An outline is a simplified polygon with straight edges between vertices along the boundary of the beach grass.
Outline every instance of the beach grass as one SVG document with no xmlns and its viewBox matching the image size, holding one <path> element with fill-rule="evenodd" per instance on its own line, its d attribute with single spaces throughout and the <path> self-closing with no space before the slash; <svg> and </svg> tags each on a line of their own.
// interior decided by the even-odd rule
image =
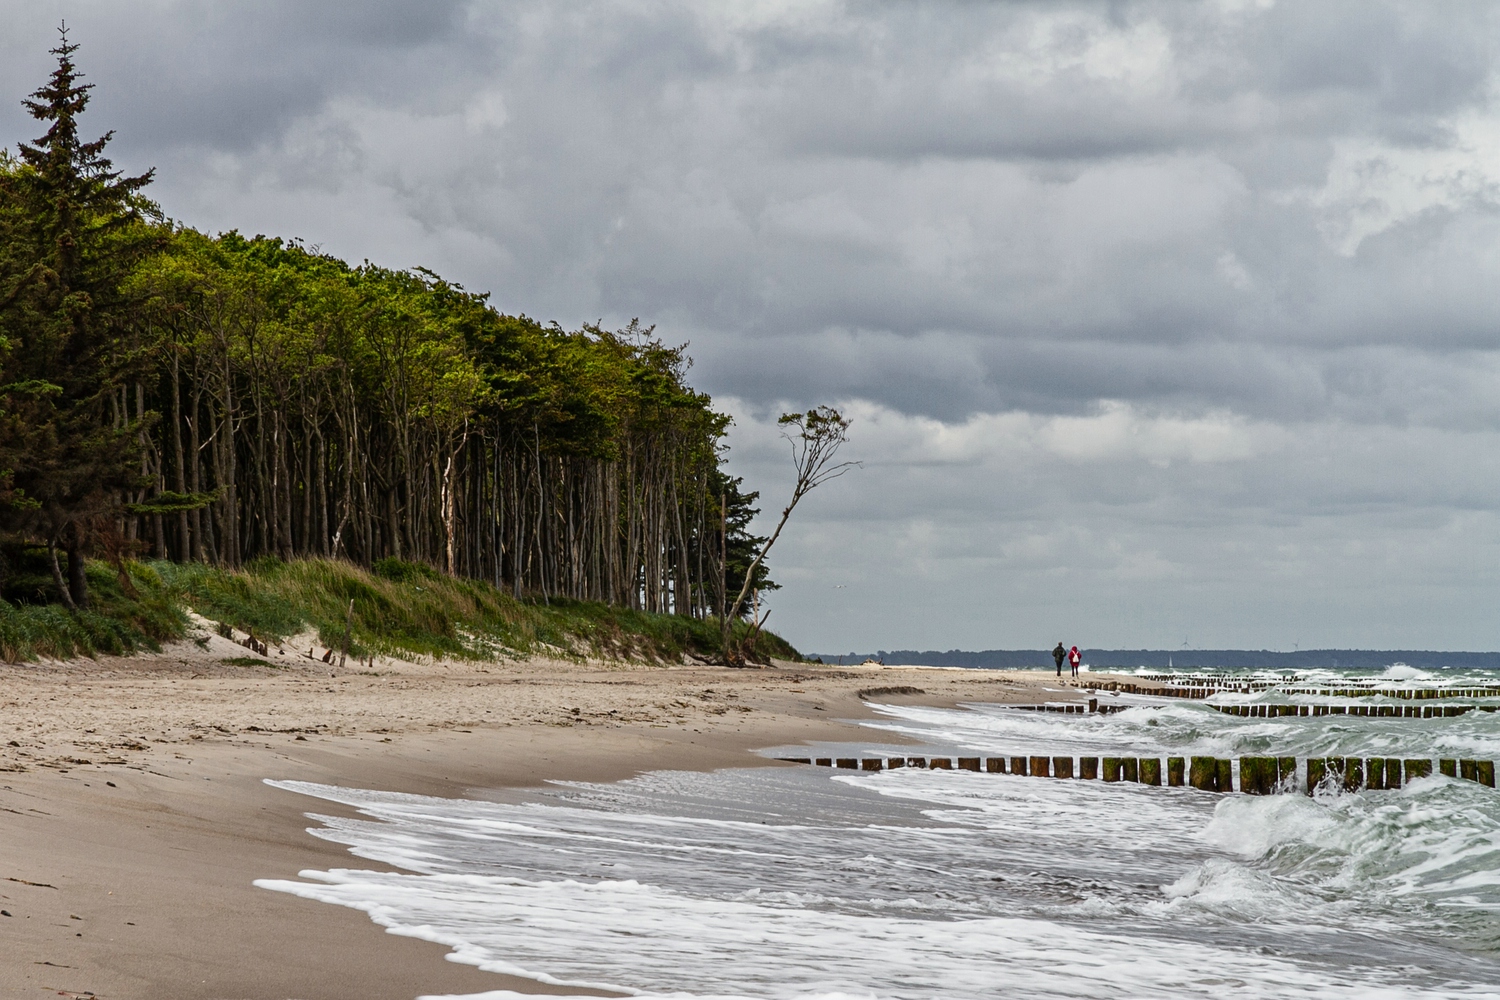
<svg viewBox="0 0 1500 1000">
<path fill-rule="evenodd" d="M 9 574 L 0 608 L 0 656 L 9 661 L 106 653 L 123 655 L 190 634 L 188 611 L 273 644 L 312 632 L 323 648 L 342 649 L 347 623 L 351 658 L 381 655 L 395 658 L 476 660 L 543 655 L 676 662 L 686 654 L 708 658 L 719 650 L 718 622 L 566 599 L 518 598 L 483 581 L 451 577 L 423 564 L 386 559 L 367 569 L 344 561 L 323 559 L 261 559 L 238 570 L 158 561 L 125 563 L 128 587 L 113 568 L 97 561 L 88 565 L 91 609 L 72 614 L 56 603 L 50 576 L 42 577 L 34 565 Z M 757 642 L 760 654 L 799 660 L 798 652 L 776 634 L 763 631 Z"/>
<path fill-rule="evenodd" d="M 43 576 L 41 558 L 16 559 L 12 556 L 0 606 L 0 658 L 10 663 L 43 657 L 66 658 L 103 654 L 126 655 L 145 649 L 156 650 L 162 641 L 183 637 L 189 620 L 181 604 L 161 586 L 160 579 L 145 566 L 130 574 L 131 588 L 122 584 L 116 571 L 105 563 L 90 563 L 86 571 L 91 597 L 90 607 L 72 613 L 58 603 L 49 572 Z"/>
</svg>

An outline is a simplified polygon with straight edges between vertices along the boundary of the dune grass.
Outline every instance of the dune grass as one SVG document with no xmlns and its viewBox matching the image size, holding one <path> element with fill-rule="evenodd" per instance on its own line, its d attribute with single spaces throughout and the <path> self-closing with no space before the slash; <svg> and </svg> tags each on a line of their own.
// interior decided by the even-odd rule
<svg viewBox="0 0 1500 1000">
<path fill-rule="evenodd" d="M 130 596 L 109 567 L 94 563 L 88 569 L 94 608 L 74 616 L 54 603 L 42 603 L 51 581 L 31 581 L 32 599 L 18 601 L 10 585 L 0 606 L 0 655 L 8 660 L 131 652 L 188 634 L 187 609 L 273 644 L 312 629 L 321 647 L 339 649 L 349 619 L 349 654 L 356 658 L 377 654 L 405 659 L 436 658 L 476 660 L 544 654 L 572 657 L 593 656 L 619 659 L 677 661 L 686 653 L 709 657 L 718 651 L 718 624 L 673 615 L 638 612 L 594 602 L 520 600 L 482 581 L 451 578 L 424 565 L 385 559 L 369 570 L 335 560 L 259 560 L 238 571 L 163 562 L 126 564 L 136 595 Z M 758 642 L 760 654 L 797 659 L 799 654 L 779 636 L 763 632 Z"/>
<path fill-rule="evenodd" d="M 189 621 L 180 603 L 162 588 L 160 579 L 148 570 L 131 576 L 136 594 L 128 593 L 109 566 L 94 562 L 86 568 L 92 607 L 72 614 L 57 602 L 50 575 L 40 576 L 35 565 L 16 566 L 8 576 L 0 604 L 0 659 L 13 663 L 43 656 L 62 658 L 107 654 L 126 655 L 142 649 L 158 650 L 159 642 L 183 636 Z"/>
</svg>

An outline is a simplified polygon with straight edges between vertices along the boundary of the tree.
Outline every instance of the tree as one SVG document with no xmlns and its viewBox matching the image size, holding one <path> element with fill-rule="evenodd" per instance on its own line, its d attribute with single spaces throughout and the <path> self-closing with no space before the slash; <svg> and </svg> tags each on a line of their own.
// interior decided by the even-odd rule
<svg viewBox="0 0 1500 1000">
<path fill-rule="evenodd" d="M 739 617 L 747 597 L 755 584 L 757 571 L 776 542 L 798 503 L 815 488 L 842 475 L 859 463 L 834 461 L 839 448 L 848 440 L 847 430 L 851 422 L 831 407 L 819 406 L 804 413 L 784 413 L 778 420 L 782 435 L 790 444 L 796 476 L 792 495 L 774 530 L 746 570 L 738 595 L 721 620 L 721 638 L 726 664 L 733 666 L 745 666 L 744 648 L 753 643 L 758 622 L 737 649 L 732 642 L 731 623 Z"/>
<path fill-rule="evenodd" d="M 19 144 L 20 157 L 0 173 L 0 332 L 6 352 L 0 367 L 0 463 L 17 495 L 0 510 L 0 526 L 46 542 L 61 600 L 70 610 L 88 606 L 82 554 L 90 540 L 113 530 L 128 493 L 141 488 L 140 441 L 150 420 L 137 390 L 133 413 L 128 385 L 148 360 L 132 336 L 132 303 L 122 289 L 133 268 L 161 242 L 161 233 L 149 225 L 160 213 L 138 193 L 151 181 L 152 172 L 124 178 L 103 154 L 112 132 L 88 143 L 79 139 L 78 118 L 88 105 L 90 84 L 81 84 L 64 25 L 50 81 L 23 103 L 33 118 L 50 124 L 34 145 Z M 66 585 L 55 553 L 60 545 L 69 554 Z"/>
<path fill-rule="evenodd" d="M 743 477 L 730 477 L 720 469 L 715 475 L 722 536 L 711 542 L 721 550 L 713 554 L 722 560 L 722 578 L 715 601 L 715 608 L 726 611 L 728 599 L 737 592 L 747 573 L 753 573 L 749 594 L 778 590 L 781 586 L 770 579 L 768 566 L 762 560 L 752 572 L 751 567 L 767 538 L 752 534 L 750 524 L 761 512 L 756 503 L 760 496 L 759 491 L 743 492 Z M 742 608 L 741 617 L 749 612 Z"/>
<path fill-rule="evenodd" d="M 415 562 L 509 588 L 518 597 L 599 601 L 706 620 L 720 615 L 742 581 L 769 590 L 762 540 L 749 532 L 757 495 L 724 474 L 722 441 L 731 420 L 689 384 L 686 345 L 672 347 L 635 320 L 619 331 L 591 324 L 575 331 L 500 312 L 480 295 L 427 271 L 351 265 L 293 241 L 228 232 L 213 236 L 169 224 L 141 192 L 152 176 L 123 177 L 103 155 L 111 135 L 83 143 L 77 124 L 91 93 L 72 63 L 76 49 L 64 35 L 51 79 L 25 105 L 48 132 L 14 156 L 0 152 L 0 549 L 47 548 L 60 601 L 72 609 L 86 606 L 84 554 L 109 558 L 129 592 L 124 557 L 149 547 L 157 557 L 234 567 L 259 558 L 337 557 L 362 563 Z"/>
</svg>

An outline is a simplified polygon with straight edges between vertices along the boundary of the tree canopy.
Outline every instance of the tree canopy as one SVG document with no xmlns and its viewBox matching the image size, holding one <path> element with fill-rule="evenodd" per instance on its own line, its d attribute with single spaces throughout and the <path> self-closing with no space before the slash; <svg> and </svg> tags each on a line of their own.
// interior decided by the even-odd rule
<svg viewBox="0 0 1500 1000">
<path fill-rule="evenodd" d="M 570 330 L 497 310 L 487 298 L 428 271 L 356 266 L 279 237 L 206 234 L 169 221 L 143 195 L 152 173 L 123 177 L 104 155 L 111 135 L 84 143 L 77 124 L 90 96 L 64 35 L 51 79 L 25 106 L 49 131 L 0 162 L 0 529 L 10 547 L 46 547 L 63 604 L 86 604 L 82 560 L 91 555 L 119 562 L 134 553 L 233 567 L 261 558 L 336 557 L 367 565 L 390 558 L 426 563 L 446 573 L 489 580 L 522 596 L 601 600 L 643 610 L 714 617 L 733 599 L 758 542 L 748 531 L 756 495 L 723 470 L 728 419 L 688 383 L 685 347 L 668 345 L 648 325 Z M 68 556 L 65 582 L 57 551 Z"/>
</svg>

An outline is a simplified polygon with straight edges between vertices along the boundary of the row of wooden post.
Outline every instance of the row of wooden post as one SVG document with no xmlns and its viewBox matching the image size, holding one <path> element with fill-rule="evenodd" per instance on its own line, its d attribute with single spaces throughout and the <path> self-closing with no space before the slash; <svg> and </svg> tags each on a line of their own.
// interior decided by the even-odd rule
<svg viewBox="0 0 1500 1000">
<path fill-rule="evenodd" d="M 1110 681 L 1090 684 L 1092 690 L 1104 690 L 1116 692 L 1191 699 L 1204 699 L 1218 692 L 1214 689 L 1205 688 L 1165 687 L 1150 687 L 1126 681 Z"/>
<path fill-rule="evenodd" d="M 787 762 L 868 771 L 908 768 L 952 770 L 1114 782 L 1125 782 L 1223 792 L 1235 792 L 1234 760 L 1209 756 L 1177 757 L 1159 758 L 1111 757 L 1078 757 L 1060 756 L 993 757 L 781 758 Z M 1305 791 L 1311 795 L 1319 786 L 1334 785 L 1348 791 L 1394 789 L 1416 778 L 1432 775 L 1431 759 L 1362 758 L 1307 758 Z M 1273 794 L 1292 790 L 1296 785 L 1297 757 L 1245 756 L 1239 758 L 1239 791 L 1248 794 Z M 1438 772 L 1495 788 L 1494 761 L 1461 759 L 1439 759 Z"/>
<path fill-rule="evenodd" d="M 1363 717 L 1398 718 L 1433 718 L 1456 717 L 1474 711 L 1495 712 L 1500 706 L 1448 705 L 1318 705 L 1255 704 L 1251 705 L 1214 705 L 1210 707 L 1221 713 L 1242 717 L 1270 718 L 1296 716 L 1314 716 L 1343 715 Z"/>
<path fill-rule="evenodd" d="M 1145 694 L 1159 694 L 1170 697 L 1204 698 L 1217 693 L 1255 693 L 1277 689 L 1285 693 L 1351 698 L 1381 696 L 1404 700 L 1436 700 L 1440 699 L 1500 697 L 1500 685 L 1453 688 L 1324 687 L 1308 685 L 1289 685 L 1273 681 L 1239 681 L 1226 678 L 1187 678 L 1166 674 L 1148 674 L 1139 678 L 1167 686 L 1161 689 L 1147 688 L 1128 682 L 1108 682 L 1094 686 L 1098 688 Z"/>
<path fill-rule="evenodd" d="M 1334 758 L 1308 759 L 1307 784 L 1308 792 L 1325 783 L 1340 786 L 1346 790 L 1399 788 L 1403 783 L 1432 774 L 1432 760 L 1426 759 L 1371 758 Z M 1439 774 L 1472 781 L 1495 788 L 1495 767 L 1492 761 L 1464 759 L 1438 759 Z"/>
<path fill-rule="evenodd" d="M 1067 703 L 1024 705 L 1009 705 L 1004 707 L 1020 710 L 1072 714 L 1107 714 L 1122 711 L 1128 706 L 1114 705 L 1100 706 L 1096 698 L 1090 698 L 1086 704 L 1080 703 Z"/>
<path fill-rule="evenodd" d="M 1401 700 L 1434 700 L 1456 698 L 1480 698 L 1500 696 L 1500 687 L 1485 686 L 1468 688 L 1430 688 L 1412 689 L 1291 687 L 1283 689 L 1288 693 L 1337 697 L 1369 697 L 1378 695 Z"/>
</svg>

